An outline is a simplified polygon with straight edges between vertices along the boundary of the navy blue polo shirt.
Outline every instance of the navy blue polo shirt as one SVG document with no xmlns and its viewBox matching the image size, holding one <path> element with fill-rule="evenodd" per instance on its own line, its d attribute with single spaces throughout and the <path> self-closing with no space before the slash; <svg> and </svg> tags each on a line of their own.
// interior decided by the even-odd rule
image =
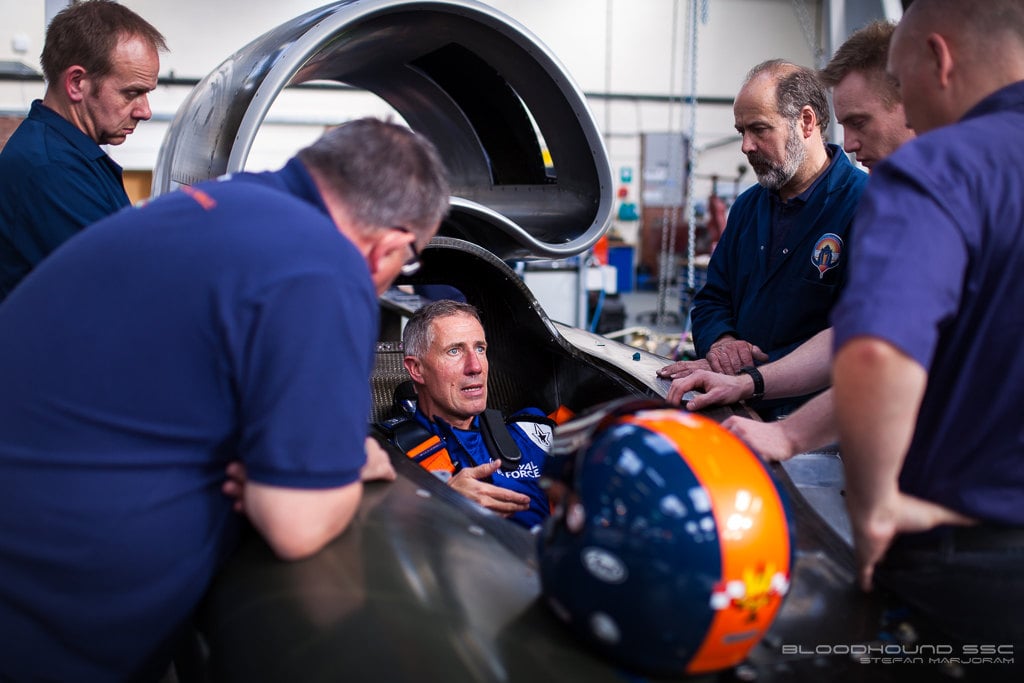
<svg viewBox="0 0 1024 683">
<path fill-rule="evenodd" d="M 884 339 L 928 370 L 928 380 L 913 436 L 900 476 L 901 491 L 987 521 L 1024 526 L 1024 422 L 1020 419 L 1024 397 L 1024 355 L 1021 351 L 1021 332 L 1024 326 L 1024 169 L 1018 144 L 1024 130 L 1024 82 L 1018 82 L 982 100 L 957 124 L 937 129 L 907 143 L 874 169 L 855 226 L 850 281 L 833 314 L 836 349 L 858 335 Z"/>
<path fill-rule="evenodd" d="M 176 638 L 233 544 L 241 521 L 221 489 L 229 461 L 242 461 L 252 481 L 280 487 L 322 489 L 354 483 L 364 462 L 374 341 L 379 330 L 376 294 L 365 258 L 336 228 L 304 166 L 294 160 L 279 173 L 241 175 L 164 195 L 142 207 L 123 210 L 78 234 L 39 265 L 0 306 L 0 596 L 0 680 L 155 680 L 167 665 Z"/>
<path fill-rule="evenodd" d="M 28 116 L 14 132 L 0 153 L 0 301 L 4 298 L 30 270 L 67 239 L 85 227 L 129 205 L 130 201 L 123 186 L 122 169 L 89 136 L 37 99 L 32 105 Z"/>
</svg>

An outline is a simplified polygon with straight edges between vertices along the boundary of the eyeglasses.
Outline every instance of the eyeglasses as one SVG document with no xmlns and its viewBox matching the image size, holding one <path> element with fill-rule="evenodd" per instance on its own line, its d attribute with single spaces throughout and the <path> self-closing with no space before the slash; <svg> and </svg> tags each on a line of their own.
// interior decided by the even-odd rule
<svg viewBox="0 0 1024 683">
<path fill-rule="evenodd" d="M 400 270 L 401 274 L 405 276 L 410 276 L 416 273 L 420 268 L 422 264 L 420 258 L 420 253 L 414 240 L 408 244 L 412 252 L 412 256 L 402 266 Z M 402 226 L 393 226 L 393 229 L 404 233 L 416 235 L 410 230 Z"/>
</svg>

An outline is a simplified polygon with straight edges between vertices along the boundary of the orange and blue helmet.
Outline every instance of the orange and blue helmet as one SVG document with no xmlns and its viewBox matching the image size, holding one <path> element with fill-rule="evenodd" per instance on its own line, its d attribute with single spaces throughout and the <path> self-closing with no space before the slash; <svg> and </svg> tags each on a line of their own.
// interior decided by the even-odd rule
<svg viewBox="0 0 1024 683">
<path fill-rule="evenodd" d="M 671 407 L 662 401 L 634 400 L 615 401 L 557 429 L 547 474 L 565 490 L 539 542 L 542 591 L 551 609 L 581 637 L 628 670 L 658 676 L 704 673 L 739 665 L 770 627 L 788 590 L 793 559 L 792 524 L 782 492 L 761 460 L 735 436 L 708 418 Z"/>
</svg>

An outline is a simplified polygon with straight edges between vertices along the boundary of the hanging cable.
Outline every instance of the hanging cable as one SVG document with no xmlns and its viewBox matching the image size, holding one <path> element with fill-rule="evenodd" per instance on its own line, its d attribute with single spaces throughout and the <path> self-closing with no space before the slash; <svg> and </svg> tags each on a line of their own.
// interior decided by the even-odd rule
<svg viewBox="0 0 1024 683">
<path fill-rule="evenodd" d="M 812 25 L 810 17 L 804 0 L 792 0 L 794 11 L 799 21 L 804 38 L 812 55 L 813 55 L 815 67 L 819 69 L 825 67 L 825 55 L 824 51 L 821 47 L 818 32 Z"/>
<path fill-rule="evenodd" d="M 666 324 L 666 297 L 669 284 L 674 278 L 675 227 L 679 209 L 678 202 L 673 202 L 672 197 L 667 196 L 670 208 L 662 212 L 661 238 L 658 268 L 658 291 L 655 323 L 657 328 L 664 328 Z M 670 70 L 669 75 L 669 92 L 667 116 L 669 132 L 668 137 L 668 163 L 665 193 L 669 195 L 673 180 L 679 179 L 680 175 L 677 167 L 671 133 L 676 129 L 675 115 L 676 65 L 679 44 L 678 27 L 679 23 L 678 16 L 679 0 L 673 0 Z"/>
<path fill-rule="evenodd" d="M 701 4 L 699 23 L 705 26 L 708 22 L 709 10 L 708 0 L 691 0 L 688 26 L 690 31 L 689 39 L 690 53 L 689 57 L 690 75 L 689 81 L 690 89 L 689 152 L 687 156 L 687 188 L 686 193 L 688 233 L 687 259 L 685 326 L 689 326 L 689 313 L 696 290 L 695 277 L 696 216 L 695 177 L 696 158 L 698 151 L 696 143 L 698 100 L 697 80 L 698 74 L 698 27 L 697 4 Z M 690 330 L 684 328 L 684 333 Z"/>
</svg>

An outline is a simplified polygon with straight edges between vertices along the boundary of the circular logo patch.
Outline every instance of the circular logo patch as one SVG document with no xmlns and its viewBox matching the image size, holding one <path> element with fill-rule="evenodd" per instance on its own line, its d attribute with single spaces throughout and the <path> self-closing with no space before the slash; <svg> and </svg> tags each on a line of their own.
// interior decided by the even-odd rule
<svg viewBox="0 0 1024 683">
<path fill-rule="evenodd" d="M 816 267 L 819 273 L 819 279 L 823 278 L 824 274 L 829 270 L 836 267 L 840 264 L 843 247 L 843 240 L 837 235 L 833 233 L 826 233 L 821 236 L 815 244 L 812 253 L 811 260 L 812 264 Z"/>
</svg>

